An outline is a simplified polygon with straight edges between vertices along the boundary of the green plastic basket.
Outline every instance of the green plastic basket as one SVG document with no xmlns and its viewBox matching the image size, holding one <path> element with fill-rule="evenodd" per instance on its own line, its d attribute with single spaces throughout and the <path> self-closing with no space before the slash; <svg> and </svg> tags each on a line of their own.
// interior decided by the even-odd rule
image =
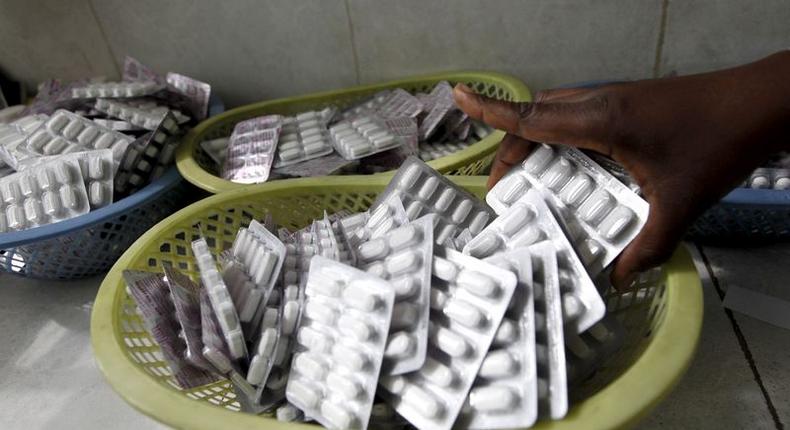
<svg viewBox="0 0 790 430">
<path fill-rule="evenodd" d="M 246 187 L 207 198 L 183 209 L 158 224 L 138 240 L 118 261 L 102 283 L 94 305 L 91 323 L 92 346 L 100 368 L 114 389 L 136 409 L 172 427 L 188 429 L 248 429 L 301 428 L 306 426 L 238 412 L 239 405 L 229 383 L 224 381 L 190 390 L 180 390 L 173 380 L 158 347 L 143 326 L 134 302 L 127 294 L 121 276 L 124 269 L 160 270 L 164 262 L 173 264 L 197 280 L 197 271 L 190 253 L 190 242 L 202 233 L 215 254 L 230 246 L 239 227 L 270 213 L 278 224 L 294 229 L 303 227 L 324 213 L 342 210 L 358 211 L 366 209 L 390 180 L 386 175 L 299 179 Z M 615 313 L 626 328 L 625 346 L 600 370 L 578 390 L 588 396 L 574 405 L 563 421 L 541 422 L 534 428 L 543 429 L 583 428 L 588 429 L 620 428 L 631 425 L 648 413 L 671 389 L 689 365 L 699 338 L 702 320 L 702 296 L 700 282 L 688 253 L 680 248 L 665 266 L 661 280 L 626 293 L 607 292 L 606 299 L 610 312 Z M 485 193 L 485 177 L 458 177 L 450 178 L 481 198 Z"/>
<path fill-rule="evenodd" d="M 214 163 L 199 145 L 202 141 L 229 136 L 237 122 L 266 114 L 278 114 L 291 115 L 308 110 L 318 109 L 328 106 L 344 107 L 384 89 L 399 87 L 411 91 L 428 91 L 439 81 L 446 80 L 453 84 L 463 82 L 482 94 L 500 99 L 515 101 L 528 101 L 532 98 L 529 90 L 520 80 L 507 75 L 491 72 L 452 72 L 415 77 L 376 84 L 260 102 L 235 108 L 201 123 L 187 134 L 176 155 L 177 168 L 189 182 L 211 193 L 217 193 L 246 186 L 223 179 L 219 176 Z M 451 175 L 483 175 L 493 160 L 496 148 L 505 134 L 500 131 L 495 131 L 484 139 L 456 153 L 430 161 L 428 164 L 441 173 Z"/>
</svg>

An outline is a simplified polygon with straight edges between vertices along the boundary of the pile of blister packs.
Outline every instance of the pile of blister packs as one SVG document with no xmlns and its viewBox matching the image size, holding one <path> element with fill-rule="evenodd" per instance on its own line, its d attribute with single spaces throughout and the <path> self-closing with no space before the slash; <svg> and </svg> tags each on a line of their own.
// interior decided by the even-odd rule
<svg viewBox="0 0 790 430">
<path fill-rule="evenodd" d="M 215 257 L 203 237 L 191 243 L 198 274 L 194 281 L 168 265 L 163 273 L 125 272 L 127 286 L 180 387 L 190 388 L 221 379 L 230 379 L 243 410 L 252 413 L 273 412 L 280 421 L 314 421 L 331 429 L 398 428 L 412 426 L 422 429 L 529 427 L 539 419 L 558 420 L 567 414 L 570 390 L 588 377 L 621 346 L 624 331 L 615 318 L 606 315 L 605 303 L 593 281 L 635 236 L 647 218 L 648 204 L 585 154 L 570 148 L 541 145 L 481 200 L 462 189 L 417 158 L 409 157 L 367 212 L 326 214 L 298 232 L 280 228 L 268 217 L 240 229 L 231 247 Z M 252 133 L 270 131 L 271 122 L 257 120 L 248 125 Z M 349 124 L 357 131 L 368 123 Z"/>
<path fill-rule="evenodd" d="M 318 110 L 302 112 L 293 116 L 269 115 L 249 119 L 238 123 L 229 137 L 202 141 L 201 148 L 215 164 L 214 169 L 225 179 L 240 183 L 258 183 L 277 178 L 323 176 L 333 174 L 369 173 L 395 169 L 409 156 L 418 155 L 426 161 L 445 156 L 464 149 L 491 133 L 491 128 L 470 118 L 454 104 L 451 84 L 441 80 L 430 92 L 412 94 L 400 88 L 382 91 L 343 109 L 333 106 Z"/>
<path fill-rule="evenodd" d="M 187 128 L 206 117 L 211 89 L 209 85 L 175 73 L 159 75 L 128 56 L 124 64 L 123 80 L 119 82 L 81 81 L 68 83 L 52 80 L 44 83 L 32 104 L 21 110 L 15 108 L 12 115 L 2 115 L 7 122 L 0 125 L 0 233 L 27 229 L 72 218 L 103 207 L 132 194 L 160 176 L 173 164 L 175 150 Z"/>
</svg>

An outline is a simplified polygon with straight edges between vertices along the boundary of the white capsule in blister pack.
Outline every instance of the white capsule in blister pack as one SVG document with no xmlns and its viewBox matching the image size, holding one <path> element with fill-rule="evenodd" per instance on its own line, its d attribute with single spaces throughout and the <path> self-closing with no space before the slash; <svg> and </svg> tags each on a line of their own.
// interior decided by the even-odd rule
<svg viewBox="0 0 790 430">
<path fill-rule="evenodd" d="M 614 315 L 610 314 L 581 334 L 575 335 L 565 334 L 565 352 L 567 363 L 567 373 L 569 386 L 579 386 L 596 371 L 601 369 L 602 365 L 622 347 L 626 331 Z"/>
<path fill-rule="evenodd" d="M 336 238 L 340 257 L 338 261 L 354 265 L 356 264 L 356 256 L 352 249 L 351 241 L 357 230 L 363 227 L 370 215 L 366 212 L 346 216 L 332 222 L 333 232 Z"/>
<path fill-rule="evenodd" d="M 92 83 L 72 89 L 71 96 L 74 98 L 97 98 L 101 97 L 112 98 L 124 98 L 139 97 L 151 95 L 163 89 L 164 86 L 154 81 L 136 81 L 134 82 L 112 82 Z"/>
<path fill-rule="evenodd" d="M 388 186 L 371 207 L 374 209 L 393 194 L 399 197 L 410 220 L 414 220 L 426 214 L 435 213 L 434 240 L 436 244 L 442 245 L 448 240 L 454 238 L 457 233 L 467 227 L 473 235 L 480 232 L 494 217 L 494 213 L 487 205 L 440 174 L 416 157 L 409 157 L 398 170 Z"/>
<path fill-rule="evenodd" d="M 534 298 L 533 281 L 532 255 L 526 247 L 488 257 L 485 261 L 515 274 L 518 282 L 509 306 L 469 393 L 465 406 L 456 422 L 461 427 L 473 429 L 485 429 L 529 427 L 537 420 L 537 379 L 535 357 L 535 331 L 533 302 Z"/>
<path fill-rule="evenodd" d="M 363 429 L 367 427 L 375 394 L 391 317 L 393 312 L 394 292 L 388 282 L 347 265 L 320 257 L 312 259 L 306 287 L 304 314 L 297 331 L 297 342 L 286 390 L 287 400 L 326 427 L 341 429 Z"/>
<path fill-rule="evenodd" d="M 264 311 L 262 319 L 254 346 L 250 351 L 250 361 L 246 376 L 247 382 L 252 385 L 258 387 L 264 386 L 268 379 L 271 370 L 274 364 L 275 352 L 277 346 L 280 339 L 282 317 L 279 307 L 275 306 L 267 306 Z"/>
<path fill-rule="evenodd" d="M 383 90 L 378 92 L 369 98 L 365 99 L 358 103 L 352 105 L 342 111 L 339 115 L 339 120 L 348 120 L 353 119 L 359 116 L 373 114 L 385 100 L 387 100 L 390 94 L 390 90 Z"/>
<path fill-rule="evenodd" d="M 433 215 L 429 215 L 395 229 L 385 235 L 363 243 L 357 249 L 358 267 L 366 271 L 389 281 L 393 286 L 395 293 L 395 303 L 385 355 L 385 362 L 382 374 L 397 375 L 418 369 L 424 364 L 427 348 L 432 258 L 433 252 Z"/>
<path fill-rule="evenodd" d="M 20 161 L 33 157 L 39 156 L 26 149 L 26 141 L 29 135 L 39 128 L 43 123 L 49 119 L 49 115 L 37 114 L 23 117 L 9 124 L 0 124 L 0 159 L 16 170 Z"/>
<path fill-rule="evenodd" d="M 145 109 L 141 109 L 119 101 L 101 98 L 96 100 L 94 107 L 97 111 L 107 114 L 108 116 L 121 119 L 141 128 L 153 131 L 160 127 L 165 129 L 168 133 L 173 134 L 177 133 L 178 129 L 178 123 L 174 116 L 167 115 L 169 110 L 154 112 Z M 162 124 L 163 119 L 166 121 Z"/>
<path fill-rule="evenodd" d="M 244 303 L 244 306 L 237 306 L 243 326 L 248 325 L 253 332 L 260 321 L 262 309 L 265 306 L 279 276 L 286 257 L 286 246 L 273 234 L 257 221 L 253 220 L 248 227 L 240 229 L 232 246 L 231 252 L 234 258 L 243 264 L 243 272 L 246 276 L 238 284 L 243 291 L 230 291 L 235 303 Z"/>
<path fill-rule="evenodd" d="M 340 248 L 332 226 L 332 223 L 324 211 L 324 218 L 314 221 L 311 227 L 311 232 L 318 255 L 338 261 L 340 260 Z"/>
<path fill-rule="evenodd" d="M 19 231 L 72 218 L 87 213 L 89 209 L 88 195 L 78 161 L 71 159 L 62 159 L 0 178 L 0 233 L 11 231 Z"/>
<path fill-rule="evenodd" d="M 292 117 L 284 118 L 282 130 L 277 148 L 277 157 L 274 167 L 282 167 L 321 157 L 332 153 L 333 149 L 327 126 L 328 121 L 321 111 L 307 111 Z"/>
<path fill-rule="evenodd" d="M 201 279 L 209 297 L 211 305 L 221 329 L 222 335 L 227 345 L 232 359 L 246 361 L 247 357 L 247 349 L 240 322 L 239 317 L 227 287 L 218 270 L 213 256 L 205 239 L 201 238 L 192 242 L 191 246 L 200 274 Z"/>
<path fill-rule="evenodd" d="M 52 116 L 27 137 L 26 143 L 27 149 L 35 154 L 46 155 L 52 155 L 96 149 L 112 149 L 115 168 L 117 168 L 129 145 L 135 139 L 131 137 L 105 127 L 74 113 L 61 109 L 54 112 Z"/>
<path fill-rule="evenodd" d="M 534 296 L 535 331 L 535 351 L 538 382 L 538 402 L 539 416 L 554 419 L 562 419 L 568 411 L 568 397 L 565 352 L 563 342 L 564 335 L 557 254 L 552 242 L 544 241 L 527 248 L 532 253 Z"/>
<path fill-rule="evenodd" d="M 613 261 L 616 257 L 637 234 L 648 218 L 649 204 L 616 178 L 578 149 L 562 146 L 554 147 L 541 144 L 518 166 L 509 172 L 486 196 L 487 203 L 501 214 L 530 188 L 536 188 L 544 194 L 566 228 L 571 241 L 579 251 L 580 257 L 593 276 Z"/>
<path fill-rule="evenodd" d="M 30 158 L 20 161 L 17 167 L 17 171 L 23 171 L 63 160 L 75 160 L 79 165 L 81 174 L 87 193 L 90 209 L 97 209 L 110 204 L 113 200 L 113 182 L 114 178 L 113 165 L 113 152 L 108 149 L 97 150 L 66 154 L 61 155 Z"/>
<path fill-rule="evenodd" d="M 409 374 L 382 377 L 380 382 L 383 389 L 382 396 L 405 418 L 413 425 L 421 429 L 451 429 L 463 405 L 508 306 L 516 284 L 516 277 L 512 273 L 485 262 L 449 249 L 440 248 L 434 253 L 428 355 L 422 368 Z"/>
<path fill-rule="evenodd" d="M 584 331 L 602 318 L 606 312 L 605 305 L 586 270 L 540 192 L 530 188 L 525 194 L 465 246 L 464 253 L 480 258 L 492 255 L 499 251 L 526 246 L 545 240 L 551 241 L 556 247 L 560 270 L 560 281 L 563 293 L 562 299 L 566 323 L 572 327 L 576 333 Z"/>
<path fill-rule="evenodd" d="M 465 149 L 471 145 L 471 142 L 460 141 L 455 142 L 421 142 L 419 145 L 419 157 L 424 161 L 429 161 L 446 156 L 451 155 Z"/>
<path fill-rule="evenodd" d="M 384 236 L 392 230 L 408 223 L 409 221 L 402 203 L 397 196 L 393 195 L 386 199 L 374 209 L 368 211 L 364 217 L 365 221 L 363 225 L 357 227 L 353 231 L 347 231 L 349 247 L 355 256 L 360 245 L 367 241 Z M 353 222 L 360 218 L 350 218 L 346 225 L 352 227 Z"/>
<path fill-rule="evenodd" d="M 205 152 L 218 166 L 222 166 L 225 160 L 227 147 L 229 142 L 229 138 L 216 138 L 218 139 L 206 140 L 202 141 L 200 145 Z"/>
<path fill-rule="evenodd" d="M 277 147 L 283 119 L 278 115 L 267 115 L 254 118 L 237 123 L 232 133 L 227 147 L 225 159 L 222 170 L 222 178 L 239 183 L 259 183 L 268 180 L 274 160 L 275 151 Z"/>
<path fill-rule="evenodd" d="M 403 145 L 406 141 L 392 132 L 387 126 L 383 119 L 372 115 L 358 117 L 352 120 L 338 123 L 332 126 L 329 130 L 334 148 L 347 160 L 354 160 L 385 151 Z"/>
</svg>

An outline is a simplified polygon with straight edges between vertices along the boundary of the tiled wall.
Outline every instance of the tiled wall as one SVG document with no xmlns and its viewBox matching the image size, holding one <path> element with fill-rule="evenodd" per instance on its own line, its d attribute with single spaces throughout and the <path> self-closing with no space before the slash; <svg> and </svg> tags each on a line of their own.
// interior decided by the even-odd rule
<svg viewBox="0 0 790 430">
<path fill-rule="evenodd" d="M 37 81 L 54 76 L 69 78 L 98 75 L 116 78 L 124 56 L 128 53 L 159 70 L 176 70 L 212 83 L 229 105 L 422 73 L 456 69 L 490 69 L 514 74 L 536 89 L 585 80 L 639 78 L 705 70 L 751 60 L 790 45 L 790 2 L 779 0 L 744 1 L 736 0 L 321 0 L 141 0 L 0 0 L 0 68 L 33 87 Z"/>
</svg>

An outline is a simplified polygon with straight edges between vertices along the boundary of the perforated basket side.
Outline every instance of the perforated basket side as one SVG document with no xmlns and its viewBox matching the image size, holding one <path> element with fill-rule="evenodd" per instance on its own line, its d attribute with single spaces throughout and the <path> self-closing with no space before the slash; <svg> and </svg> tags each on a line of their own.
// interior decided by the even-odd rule
<svg viewBox="0 0 790 430">
<path fill-rule="evenodd" d="M 201 141 L 230 136 L 234 125 L 243 120 L 266 114 L 292 115 L 306 110 L 319 109 L 329 106 L 345 107 L 384 89 L 399 87 L 411 91 L 428 91 L 439 81 L 446 80 L 453 84 L 463 82 L 482 94 L 502 100 L 521 101 L 531 100 L 529 89 L 517 79 L 506 75 L 489 72 L 451 72 L 404 79 L 379 84 L 355 87 L 339 90 L 261 102 L 236 108 L 203 122 L 186 136 L 184 144 L 177 153 L 177 165 L 183 176 L 198 187 L 214 193 L 238 188 L 242 186 L 218 177 L 217 166 L 200 147 Z M 458 152 L 429 162 L 433 168 L 445 174 L 458 175 L 477 175 L 486 173 L 496 149 L 505 133 L 496 131 L 484 139 Z"/>
<path fill-rule="evenodd" d="M 124 269 L 159 270 L 165 261 L 174 264 L 196 279 L 197 274 L 190 251 L 190 241 L 202 234 L 215 254 L 230 246 L 238 228 L 270 212 L 278 224 L 293 228 L 305 226 L 325 209 L 331 213 L 342 209 L 357 211 L 368 207 L 390 178 L 375 175 L 363 177 L 333 177 L 320 180 L 294 180 L 245 188 L 217 195 L 187 207 L 155 226 L 127 251 L 109 273 L 102 285 L 94 307 L 91 325 L 93 346 L 100 367 L 111 384 L 124 398 L 141 411 L 173 427 L 194 429 L 223 427 L 246 428 L 297 428 L 302 426 L 274 422 L 262 417 L 237 413 L 239 405 L 229 383 L 224 381 L 191 390 L 181 390 L 176 386 L 156 344 L 144 329 L 134 304 L 127 294 L 120 275 Z M 620 316 L 628 331 L 628 345 L 612 360 L 612 364 L 598 373 L 585 384 L 591 396 L 573 407 L 567 419 L 559 422 L 542 422 L 535 428 L 608 428 L 628 424 L 642 416 L 664 396 L 678 379 L 690 360 L 698 338 L 701 321 L 701 297 L 698 280 L 687 255 L 679 251 L 668 265 L 665 276 L 656 284 L 646 285 L 632 292 L 621 294 L 610 292 L 607 299 L 611 311 Z M 455 181 L 479 196 L 485 193 L 485 177 L 454 177 Z"/>
<path fill-rule="evenodd" d="M 738 188 L 730 193 L 718 203 L 703 214 L 695 223 L 689 231 L 689 237 L 701 242 L 726 244 L 735 243 L 764 243 L 790 240 L 790 190 L 769 190 Z"/>
</svg>

